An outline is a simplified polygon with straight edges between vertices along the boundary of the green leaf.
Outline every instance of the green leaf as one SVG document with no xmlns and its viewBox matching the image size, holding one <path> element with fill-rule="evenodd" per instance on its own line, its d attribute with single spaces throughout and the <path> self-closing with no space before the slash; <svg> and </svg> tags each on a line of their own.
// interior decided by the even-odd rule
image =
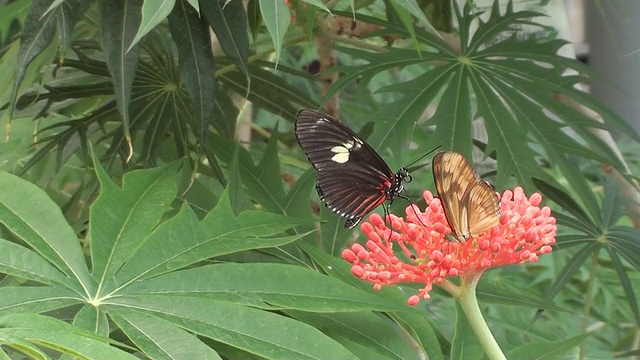
<svg viewBox="0 0 640 360">
<path fill-rule="evenodd" d="M 76 314 L 73 320 L 74 325 L 95 333 L 105 337 L 108 337 L 110 333 L 110 324 L 105 313 L 99 308 L 89 304 L 85 304 Z"/>
<path fill-rule="evenodd" d="M 436 34 L 437 30 L 433 28 L 430 22 L 420 8 L 415 0 L 392 0 L 392 4 L 402 7 L 417 18 L 422 24 L 426 25 L 430 32 Z"/>
<path fill-rule="evenodd" d="M 425 352 L 430 360 L 444 360 L 444 356 L 442 352 L 441 345 L 437 334 L 433 324 L 428 320 L 428 316 L 420 317 L 408 312 L 398 312 L 391 315 L 394 319 L 414 340 L 418 342 L 422 351 Z"/>
<path fill-rule="evenodd" d="M 12 242 L 0 238 L 0 272 L 23 279 L 34 281 L 49 285 L 58 284 L 65 284 L 68 280 L 63 273 L 54 267 L 42 257 L 33 251 Z"/>
<path fill-rule="evenodd" d="M 312 209 L 309 203 L 309 195 L 315 184 L 315 171 L 311 169 L 298 178 L 293 188 L 285 195 L 285 207 L 284 209 L 286 214 L 294 214 L 300 217 L 311 218 L 312 214 Z"/>
<path fill-rule="evenodd" d="M 219 133 L 229 139 L 234 137 L 236 129 L 236 124 L 240 111 L 234 104 L 232 98 L 230 97 L 231 93 L 225 92 L 218 92 L 215 98 L 214 119 L 214 123 Z"/>
<path fill-rule="evenodd" d="M 630 308 L 635 320 L 636 324 L 640 324 L 640 312 L 638 308 L 638 304 L 636 294 L 635 296 L 634 286 L 631 282 L 628 274 L 623 263 L 618 255 L 612 248 L 608 248 L 608 252 L 611 258 L 612 264 L 620 282 L 620 286 L 621 286 L 627 300 Z"/>
<path fill-rule="evenodd" d="M 519 288 L 515 289 L 507 286 L 503 283 L 498 285 L 494 285 L 487 282 L 480 282 L 476 291 L 478 299 L 480 299 L 482 303 L 499 304 L 510 306 L 517 306 L 527 308 L 543 308 L 558 311 L 565 311 L 562 307 L 553 306 L 536 296 L 532 295 L 523 294 Z"/>
<path fill-rule="evenodd" d="M 228 173 L 229 173 L 229 182 L 228 191 L 231 205 L 233 209 L 233 213 L 236 215 L 240 214 L 244 210 L 250 209 L 252 207 L 251 200 L 247 196 L 246 192 L 243 187 L 239 170 L 238 149 L 241 147 L 236 147 L 230 166 Z"/>
<path fill-rule="evenodd" d="M 216 87 L 215 74 L 215 67 L 208 27 L 200 18 L 198 12 L 184 0 L 179 0 L 169 16 L 169 23 L 172 36 L 178 48 L 181 78 L 185 85 L 192 103 L 195 132 L 199 138 L 199 144 L 207 142 L 208 127 L 212 122 Z M 220 126 L 216 121 L 213 126 Z"/>
<path fill-rule="evenodd" d="M 420 358 L 417 353 L 403 333 L 399 332 L 396 326 L 381 315 L 369 312 L 338 313 L 340 314 L 327 313 L 317 314 L 294 311 L 285 311 L 291 316 L 323 330 L 323 332 L 340 342 L 360 359 L 395 359 L 399 360 Z"/>
<path fill-rule="evenodd" d="M 574 175 L 578 170 L 567 158 L 565 154 L 579 154 L 584 156 L 592 153 L 583 145 L 579 144 L 570 136 L 562 131 L 562 126 L 549 118 L 539 116 L 540 107 L 537 103 L 532 103 L 530 99 L 540 96 L 534 91 L 530 91 L 532 78 L 527 81 L 521 83 L 522 92 L 514 92 L 512 85 L 508 86 L 498 81 L 492 81 L 490 85 L 493 91 L 498 93 L 514 115 L 516 120 L 528 129 L 525 133 L 533 137 L 545 150 L 550 161 L 556 165 L 567 179 L 571 179 L 570 186 L 576 193 L 576 198 L 580 200 L 589 212 L 592 218 L 596 218 L 599 214 L 597 202 L 589 185 L 583 177 L 575 177 Z M 507 142 L 507 136 L 511 137 L 515 135 L 508 133 L 503 141 Z M 529 169 L 529 173 L 535 173 L 537 169 Z M 519 79 L 514 77 L 513 83 L 519 82 Z M 494 126 L 498 127 L 501 122 L 495 122 Z M 500 151 L 497 158 L 500 164 Z M 505 127 L 503 133 L 508 132 Z M 505 174 L 509 174 L 509 168 L 507 170 Z M 509 117 L 505 113 L 504 117 Z"/>
<path fill-rule="evenodd" d="M 320 218 L 321 232 L 320 236 L 322 243 L 322 249 L 335 256 L 339 256 L 341 252 L 350 240 L 349 239 L 349 235 L 352 231 L 344 228 L 345 221 L 343 217 L 338 216 L 320 202 Z"/>
<path fill-rule="evenodd" d="M 279 264 L 258 263 L 248 264 L 217 264 L 179 271 L 157 277 L 129 286 L 122 294 L 153 295 L 177 295 L 214 298 L 237 304 L 244 304 L 256 307 L 291 309 L 313 312 L 345 312 L 371 310 L 384 311 L 400 311 L 407 310 L 407 304 L 399 304 L 365 292 L 336 279 L 299 266 Z"/>
<path fill-rule="evenodd" d="M 0 191 L 0 221 L 10 231 L 29 245 L 35 251 L 50 262 L 66 275 L 79 283 L 74 287 L 80 291 L 80 283 L 87 290 L 93 282 L 87 269 L 84 257 L 79 245 L 79 241 L 58 207 L 47 195 L 43 190 L 32 184 L 15 176 L 0 171 L 0 187 L 12 191 Z M 48 276 L 57 277 L 54 273 L 49 272 Z M 44 266 L 41 262 L 39 266 Z"/>
<path fill-rule="evenodd" d="M 123 185 L 120 189 L 109 177 L 95 157 L 94 163 L 101 186 L 100 194 L 91 208 L 90 213 L 91 225 L 89 231 L 89 237 L 91 241 L 92 266 L 94 275 L 101 284 L 102 291 L 106 291 L 104 282 L 113 280 L 113 276 L 122 266 L 143 241 L 156 226 L 169 207 L 177 192 L 175 180 L 176 166 L 169 166 L 148 170 L 133 171 L 126 174 L 123 179 Z"/>
<path fill-rule="evenodd" d="M 248 76 L 247 61 L 248 63 L 249 42 L 246 25 L 247 19 L 242 1 L 226 1 L 223 6 L 219 0 L 200 1 L 200 11 L 214 31 L 217 37 L 221 47 L 225 54 L 234 61 L 239 70 Z"/>
<path fill-rule="evenodd" d="M 122 120 L 122 128 L 127 143 L 131 142 L 131 137 L 129 128 L 130 124 L 129 103 L 140 52 L 139 45 L 131 45 L 141 20 L 141 4 L 133 0 L 99 0 L 100 12 L 100 35 L 101 44 L 114 86 L 116 100 Z"/>
<path fill-rule="evenodd" d="M 471 327 L 465 314 L 460 305 L 456 301 L 456 320 L 455 329 L 452 341 L 451 355 L 449 359 L 468 359 L 472 360 L 476 359 L 478 360 L 483 359 L 485 353 Z"/>
<path fill-rule="evenodd" d="M 277 137 L 273 135 L 258 165 L 254 165 L 251 154 L 245 149 L 234 143 L 218 136 L 214 135 L 213 138 L 212 146 L 217 156 L 224 162 L 228 163 L 232 160 L 235 151 L 237 151 L 239 171 L 243 182 L 247 189 L 247 193 L 267 210 L 274 213 L 283 214 L 288 215 L 285 212 L 288 205 L 279 171 L 274 171 L 274 169 L 280 169 L 277 150 Z"/>
<path fill-rule="evenodd" d="M 173 121 L 192 120 L 187 116 L 176 119 L 168 114 L 181 114 L 184 110 L 173 96 L 178 95 L 169 92 L 163 93 L 157 92 L 159 96 L 152 99 L 146 96 L 142 96 L 132 102 L 133 113 L 138 121 L 144 120 L 146 124 L 138 161 L 148 165 L 150 167 L 155 165 L 159 155 L 166 147 L 166 135 L 169 131 Z M 145 111 L 138 111 L 138 102 L 146 102 Z M 187 101 L 186 96 L 180 99 Z"/>
<path fill-rule="evenodd" d="M 142 295 L 134 297 L 113 297 L 107 307 L 125 318 L 133 311 L 141 311 L 172 322 L 189 331 L 221 343 L 240 348 L 251 354 L 272 359 L 350 359 L 355 358 L 344 347 L 315 328 L 303 323 L 272 313 L 226 302 L 207 299 L 181 296 L 171 296 Z M 286 331 L 274 331 L 274 329 L 286 329 Z"/>
<path fill-rule="evenodd" d="M 397 69 L 427 61 L 435 61 L 442 58 L 438 54 L 427 52 L 418 52 L 414 50 L 391 48 L 385 53 L 381 54 L 345 47 L 336 47 L 339 51 L 368 61 L 368 63 L 356 66 L 342 65 L 334 67 L 327 70 L 341 73 L 340 77 L 333 85 L 324 98 L 325 102 L 341 90 L 350 83 L 358 80 L 360 85 L 367 86 L 374 76 L 384 71 L 388 71 L 392 69 Z"/>
<path fill-rule="evenodd" d="M 131 43 L 130 47 L 136 45 L 143 37 L 164 20 L 175 6 L 175 0 L 149 1 L 148 0 L 143 2 L 141 10 L 141 21 L 137 32 Z"/>
<path fill-rule="evenodd" d="M 162 224 L 142 243 L 116 276 L 116 283 L 123 284 L 135 279 L 146 278 L 179 269 L 205 259 L 246 250 L 280 246 L 296 240 L 303 235 L 287 236 L 275 236 L 294 226 L 304 224 L 306 220 L 258 211 L 246 211 L 235 218 L 229 203 L 228 191 L 224 192 L 215 209 L 211 211 L 203 221 L 199 222 L 192 210 L 186 204 L 177 215 Z"/>
<path fill-rule="evenodd" d="M 487 155 L 495 152 L 497 160 L 497 177 L 495 183 L 498 188 L 507 187 L 512 181 L 512 176 L 529 191 L 533 190 L 532 177 L 549 177 L 540 175 L 539 154 L 532 150 L 534 144 L 539 144 L 552 163 L 557 164 L 565 178 L 571 179 L 576 171 L 570 160 L 576 156 L 595 159 L 609 163 L 624 172 L 619 160 L 603 142 L 586 129 L 590 127 L 632 132 L 633 137 L 637 136 L 618 116 L 607 110 L 595 99 L 576 88 L 577 83 L 586 80 L 589 73 L 577 61 L 558 56 L 557 51 L 566 43 L 561 40 L 542 41 L 533 37 L 522 41 L 512 30 L 533 24 L 530 18 L 539 15 L 533 12 L 513 12 L 512 6 L 500 13 L 496 4 L 488 20 L 481 20 L 470 5 L 462 12 L 455 6 L 463 53 L 455 51 L 439 38 L 416 28 L 416 38 L 436 51 L 402 55 L 397 49 L 389 49 L 386 54 L 339 48 L 339 50 L 367 61 L 365 65 L 337 67 L 333 70 L 345 74 L 335 85 L 327 97 L 342 89 L 347 82 L 360 79 L 360 86 L 364 86 L 377 75 L 391 68 L 395 69 L 409 65 L 433 61 L 438 67 L 408 81 L 398 81 L 393 85 L 380 88 L 379 93 L 399 93 L 401 97 L 390 97 L 393 101 L 383 104 L 375 115 L 378 125 L 369 140 L 373 147 L 379 150 L 389 146 L 395 155 L 405 152 L 404 147 L 418 119 L 426 112 L 429 105 L 437 101 L 436 113 L 429 119 L 428 126 L 435 125 L 435 131 L 430 139 L 433 144 L 460 151 L 469 157 L 472 149 L 472 121 L 481 119 L 488 134 L 487 146 L 483 150 Z M 580 179 L 570 185 L 591 216 L 597 212 L 597 204 L 586 181 Z M 400 34 L 410 37 L 406 29 L 358 14 L 356 19 L 388 28 L 380 34 Z M 604 122 L 598 123 L 577 109 L 572 102 L 603 116 Z M 565 75 L 569 72 L 580 72 L 586 75 Z M 548 94 L 558 94 L 563 102 Z M 592 151 L 586 144 L 593 145 L 598 151 Z M 577 136 L 563 130 L 569 127 Z"/>
<path fill-rule="evenodd" d="M 50 311 L 80 304 L 83 300 L 81 295 L 71 290 L 60 287 L 55 288 L 44 286 L 36 286 L 32 287 L 24 286 L 18 287 L 0 287 L 0 315 L 13 314 L 24 312 L 37 313 Z"/>
<path fill-rule="evenodd" d="M 124 284 L 132 280 L 150 276 L 159 271 L 166 271 L 169 264 L 176 266 L 175 258 L 185 257 L 184 253 L 190 249 L 197 248 L 199 244 L 205 237 L 193 212 L 188 205 L 184 205 L 178 214 L 161 224 L 142 242 L 136 247 L 135 251 L 118 272 L 115 279 L 117 284 Z M 204 254 L 203 258 L 208 257 Z"/>
<path fill-rule="evenodd" d="M 199 10 L 198 4 L 198 0 L 187 0 L 187 1 L 195 10 Z"/>
<path fill-rule="evenodd" d="M 220 81 L 243 97 L 248 93 L 248 100 L 285 119 L 292 122 L 301 107 L 318 108 L 317 103 L 302 92 L 298 88 L 293 86 L 281 77 L 277 76 L 272 73 L 257 66 L 249 65 L 250 76 L 248 81 L 241 72 L 237 71 L 227 73 L 219 75 Z"/>
<path fill-rule="evenodd" d="M 222 245 L 227 249 L 239 249 L 243 248 L 253 241 L 259 241 L 253 237 L 264 236 L 270 236 L 281 233 L 293 226 L 309 223 L 310 219 L 303 219 L 294 217 L 295 213 L 287 216 L 261 211 L 245 211 L 236 218 L 230 218 L 231 210 L 227 194 L 224 193 L 215 209 L 207 215 L 202 224 L 210 239 L 235 239 L 249 242 L 238 247 L 233 244 L 228 244 Z M 275 246 L 276 238 L 271 238 L 275 243 L 270 245 L 266 243 L 267 238 L 262 240 L 263 247 Z M 222 223 L 220 219 L 225 219 L 228 223 Z M 253 239 L 242 239 L 247 236 Z"/>
<path fill-rule="evenodd" d="M 109 346 L 109 338 L 102 338 L 74 326 L 53 318 L 34 314 L 15 314 L 0 317 L 0 337 L 3 345 L 7 345 L 29 354 L 39 353 L 39 348 L 44 348 L 71 355 L 78 358 L 95 359 L 136 359 L 138 358 L 115 347 Z"/>
<path fill-rule="evenodd" d="M 274 47 L 276 68 L 280 58 L 285 34 L 290 22 L 291 15 L 285 1 L 260 1 L 259 4 L 263 20 L 271 37 Z"/>
<path fill-rule="evenodd" d="M 58 16 L 57 26 L 60 39 L 60 43 L 59 47 L 61 50 L 62 56 L 69 48 L 72 41 L 73 30 L 81 16 L 88 10 L 92 3 L 91 1 L 83 0 L 66 0 L 61 4 Z M 60 3 L 61 1 L 56 0 L 55 3 Z"/>
<path fill-rule="evenodd" d="M 386 2 L 385 5 L 390 5 L 395 11 L 397 17 L 404 25 L 410 35 L 410 37 L 416 50 L 420 48 L 420 46 L 417 40 L 414 26 L 414 22 L 412 17 L 411 12 L 414 8 L 417 9 L 417 5 L 414 0 L 399 0 L 401 1 L 393 0 L 395 1 Z M 427 20 L 423 12 L 418 9 L 418 12 L 422 17 L 426 21 Z M 413 4 L 409 3 L 413 2 Z"/>
<path fill-rule="evenodd" d="M 585 232 L 596 234 L 600 234 L 600 224 L 594 223 L 594 221 L 598 221 L 600 217 L 590 218 L 580 205 L 576 202 L 572 196 L 562 189 L 553 185 L 550 183 L 534 177 L 532 179 L 535 185 L 545 196 L 559 205 L 565 210 L 571 213 L 576 218 L 572 218 L 570 222 L 574 223 L 577 221 Z"/>
<path fill-rule="evenodd" d="M 256 41 L 258 34 L 260 28 L 262 23 L 262 17 L 260 11 L 259 4 L 259 0 L 249 0 L 247 6 L 247 14 L 248 22 L 254 42 Z"/>
<path fill-rule="evenodd" d="M 429 139 L 434 146 L 441 145 L 443 149 L 454 149 L 458 152 L 463 153 L 467 159 L 472 159 L 472 143 L 468 140 L 472 138 L 472 128 L 469 121 L 472 117 L 471 108 L 466 106 L 458 106 L 457 101 L 447 101 L 450 99 L 464 99 L 470 96 L 468 87 L 464 86 L 458 87 L 454 86 L 450 86 L 445 89 L 433 118 L 437 123 L 437 127 L 433 134 Z M 455 84 L 464 82 L 464 71 L 453 75 L 454 77 L 450 79 L 448 73 L 451 69 L 434 69 L 431 73 L 436 72 L 433 76 L 433 81 L 439 83 L 435 86 L 441 86 L 450 81 Z M 449 125 L 444 125 L 446 121 Z"/>
<path fill-rule="evenodd" d="M 17 57 L 14 75 L 13 89 L 11 95 L 9 116 L 11 119 L 14 109 L 18 93 L 29 64 L 50 45 L 54 37 L 57 18 L 57 14 L 53 12 L 46 12 L 53 0 L 34 0 L 24 24 L 24 29 L 21 33 L 21 37 L 20 46 Z"/>
<path fill-rule="evenodd" d="M 640 270 L 640 243 L 636 240 L 640 238 L 640 231 L 637 229 L 625 226 L 614 226 L 607 230 L 606 236 L 608 240 L 607 245 L 618 254 L 626 259 L 636 270 Z"/>
<path fill-rule="evenodd" d="M 331 12 L 327 6 L 320 0 L 301 0 L 306 3 L 317 7 L 331 14 Z"/>
<path fill-rule="evenodd" d="M 571 262 L 568 262 L 558 275 L 546 294 L 544 299 L 545 303 L 550 303 L 556 295 L 560 293 L 567 284 L 575 275 L 584 263 L 591 257 L 592 257 L 594 252 L 600 250 L 600 244 L 594 241 L 588 244 L 572 257 Z"/>
<path fill-rule="evenodd" d="M 586 339 L 592 335 L 590 332 L 586 334 L 582 334 L 558 341 L 549 342 L 537 341 L 533 341 L 512 350 L 507 353 L 509 359 L 530 360 L 555 359 L 561 359 L 566 358 L 567 354 L 578 346 Z"/>
<path fill-rule="evenodd" d="M 144 313 L 136 311 L 126 310 L 121 316 L 116 312 L 111 314 L 111 317 L 119 327 L 149 358 L 156 359 L 222 359 L 217 353 L 196 337 L 172 323 Z"/>
</svg>

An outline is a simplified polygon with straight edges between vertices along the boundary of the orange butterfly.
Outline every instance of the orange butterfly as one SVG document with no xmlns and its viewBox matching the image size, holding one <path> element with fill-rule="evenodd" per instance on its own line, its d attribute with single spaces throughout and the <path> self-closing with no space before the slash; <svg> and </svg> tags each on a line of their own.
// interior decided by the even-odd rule
<svg viewBox="0 0 640 360">
<path fill-rule="evenodd" d="M 446 235 L 445 239 L 463 242 L 482 233 L 499 224 L 500 219 L 499 200 L 491 186 L 479 178 L 478 174 L 472 169 L 462 154 L 455 152 L 440 152 L 435 155 L 433 161 L 433 170 L 435 185 L 445 213 L 446 218 L 453 232 Z"/>
</svg>

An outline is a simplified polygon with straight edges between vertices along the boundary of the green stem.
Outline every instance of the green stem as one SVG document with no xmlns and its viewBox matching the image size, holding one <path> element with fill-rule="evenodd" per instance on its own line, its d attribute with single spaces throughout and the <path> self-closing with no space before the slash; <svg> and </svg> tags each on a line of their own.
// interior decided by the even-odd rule
<svg viewBox="0 0 640 360">
<path fill-rule="evenodd" d="M 462 283 L 457 299 L 463 310 L 471 327 L 489 359 L 496 360 L 506 360 L 506 357 L 493 336 L 482 314 L 476 296 L 476 286 L 481 274 L 469 274 L 472 276 L 463 276 Z"/>
</svg>

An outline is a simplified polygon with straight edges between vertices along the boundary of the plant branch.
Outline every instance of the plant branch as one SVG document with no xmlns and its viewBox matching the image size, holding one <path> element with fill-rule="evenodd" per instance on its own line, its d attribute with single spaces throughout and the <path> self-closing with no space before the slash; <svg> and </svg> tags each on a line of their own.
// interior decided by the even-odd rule
<svg viewBox="0 0 640 360">
<path fill-rule="evenodd" d="M 506 357 L 493 336 L 485 320 L 479 307 L 476 295 L 476 286 L 481 274 L 469 274 L 471 275 L 463 276 L 460 295 L 457 299 L 463 310 L 471 327 L 484 350 L 487 357 L 493 360 L 506 360 Z"/>
</svg>

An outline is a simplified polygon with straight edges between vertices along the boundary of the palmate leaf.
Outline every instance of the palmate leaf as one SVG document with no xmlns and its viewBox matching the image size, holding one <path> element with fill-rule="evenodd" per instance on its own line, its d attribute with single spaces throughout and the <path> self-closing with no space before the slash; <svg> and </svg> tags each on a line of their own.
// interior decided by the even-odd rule
<svg viewBox="0 0 640 360">
<path fill-rule="evenodd" d="M 33 359 L 43 359 L 50 358 L 42 350 L 43 348 L 71 355 L 75 358 L 94 359 L 136 359 L 138 358 L 109 344 L 109 338 L 101 337 L 64 322 L 50 317 L 34 314 L 14 314 L 0 317 L 0 343 L 5 346 L 14 348 Z"/>
<path fill-rule="evenodd" d="M 601 205 L 597 210 L 600 215 L 595 221 L 588 219 L 572 200 L 570 195 L 539 180 L 535 182 L 542 188 L 544 194 L 571 212 L 570 216 L 559 212 L 554 213 L 559 225 L 564 225 L 573 230 L 572 234 L 557 236 L 557 243 L 559 247 L 564 248 L 571 246 L 582 246 L 571 255 L 571 259 L 557 274 L 545 297 L 544 302 L 548 304 L 575 279 L 576 273 L 590 260 L 601 264 L 601 250 L 605 250 L 619 283 L 615 284 L 622 289 L 622 294 L 617 296 L 619 302 L 628 304 L 630 312 L 636 323 L 640 322 L 640 312 L 634 287 L 630 279 L 629 268 L 627 263 L 637 270 L 640 269 L 640 247 L 637 240 L 640 236 L 640 231 L 631 227 L 618 224 L 623 214 L 622 208 L 626 205 L 626 199 L 620 199 L 618 186 L 607 185 L 605 191 Z M 596 299 L 600 298 L 597 294 L 589 294 Z"/>
<path fill-rule="evenodd" d="M 134 319 L 128 316 L 130 312 L 143 312 L 168 321 L 189 331 L 259 356 L 271 359 L 356 359 L 337 342 L 311 326 L 276 314 L 227 302 L 217 302 L 201 297 L 142 295 L 136 298 L 122 297 L 111 299 L 107 306 L 109 310 L 133 322 L 132 327 L 137 327 Z M 282 329 L 276 332 L 272 329 Z"/>
<path fill-rule="evenodd" d="M 104 222 L 97 221 L 90 223 L 89 236 L 91 240 L 92 267 L 94 276 L 102 284 L 112 278 L 138 246 L 140 242 L 152 229 L 156 227 L 160 219 L 167 210 L 177 191 L 175 180 L 175 166 L 153 169 L 140 174 L 126 174 L 123 179 L 123 188 L 119 189 L 109 178 L 105 171 L 100 167 L 96 167 L 97 174 L 101 184 L 101 192 L 91 209 L 90 217 L 104 219 Z M 113 212 L 112 209 L 118 205 L 131 210 L 123 212 Z M 132 177 L 136 177 L 132 184 L 128 183 Z"/>
<path fill-rule="evenodd" d="M 0 220 L 8 230 L 27 244 L 44 259 L 60 271 L 55 271 L 38 266 L 32 270 L 24 269 L 25 273 L 30 273 L 37 269 L 41 268 L 39 276 L 50 277 L 53 283 L 57 283 L 61 272 L 68 277 L 75 280 L 72 288 L 80 292 L 87 291 L 91 281 L 80 246 L 68 246 L 69 242 L 77 237 L 66 222 L 60 210 L 51 200 L 42 202 L 43 194 L 41 189 L 14 176 L 1 172 L 0 177 L 0 183 L 3 189 L 13 189 L 13 191 L 0 191 Z M 5 266 L 14 267 L 20 265 L 29 266 L 28 264 L 12 257 L 8 257 Z M 30 256 L 25 250 L 25 255 Z M 37 280 L 30 275 L 31 279 Z"/>
<path fill-rule="evenodd" d="M 62 166 L 74 153 L 88 149 L 87 138 L 95 145 L 105 141 L 110 148 L 103 158 L 109 169 L 120 156 L 123 167 L 130 167 L 132 163 L 125 163 L 129 150 L 123 127 L 103 127 L 109 123 L 122 123 L 116 102 L 105 96 L 114 94 L 113 83 L 103 81 L 108 74 L 106 63 L 81 56 L 81 60 L 67 59 L 64 64 L 66 71 L 87 80 L 85 84 L 77 84 L 78 78 L 65 76 L 55 83 L 46 86 L 46 92 L 32 93 L 21 96 L 17 106 L 28 105 L 38 100 L 66 103 L 71 99 L 77 103 L 92 103 L 91 110 L 86 115 L 69 120 L 56 122 L 41 129 L 38 140 L 41 145 L 36 153 L 23 168 L 23 173 L 52 152 L 58 153 L 58 166 Z M 129 104 L 130 121 L 129 128 L 132 133 L 141 135 L 134 138 L 135 164 L 155 165 L 167 152 L 168 139 L 174 139 L 177 156 L 187 156 L 190 135 L 199 124 L 194 120 L 190 96 L 181 86 L 176 64 L 167 58 L 160 41 L 146 42 L 145 51 L 150 55 L 139 61 Z M 207 106 L 211 108 L 215 117 L 212 125 L 218 133 L 228 137 L 233 135 L 237 111 L 227 94 L 219 94 L 213 102 L 207 99 Z M 216 177 L 223 180 L 216 158 L 212 156 L 209 161 Z M 98 44 L 88 41 L 85 45 L 91 49 Z M 82 48 L 77 48 L 77 52 L 82 54 Z M 96 98 L 100 102 L 95 106 Z"/>
<path fill-rule="evenodd" d="M 438 101 L 435 113 L 424 125 L 435 125 L 429 144 L 462 152 L 470 158 L 472 147 L 472 121 L 483 121 L 489 137 L 484 154 L 497 153 L 497 177 L 494 183 L 498 188 L 506 186 L 512 176 L 530 191 L 534 188 L 532 177 L 544 178 L 548 182 L 555 181 L 541 171 L 532 144 L 539 144 L 542 153 L 568 178 L 572 179 L 570 186 L 593 221 L 597 214 L 597 204 L 585 179 L 573 176 L 577 170 L 568 159 L 580 157 L 608 163 L 622 170 L 619 160 L 603 142 L 585 128 L 591 127 L 635 134 L 622 120 L 589 95 L 575 88 L 576 83 L 587 80 L 584 75 L 565 75 L 568 70 L 585 75 L 586 68 L 575 62 L 557 55 L 557 50 L 565 44 L 562 40 L 542 41 L 533 39 L 521 40 L 511 34 L 513 28 L 531 24 L 529 19 L 538 14 L 530 12 L 514 12 L 509 6 L 502 15 L 495 7 L 490 18 L 484 21 L 470 14 L 470 9 L 457 13 L 461 34 L 462 54 L 457 53 L 438 38 L 416 29 L 417 40 L 434 48 L 437 52 L 414 52 L 393 48 L 381 54 L 352 49 L 338 48 L 339 50 L 370 62 L 356 67 L 342 66 L 335 69 L 345 75 L 332 87 L 332 92 L 338 91 L 355 78 L 359 78 L 365 83 L 381 72 L 431 61 L 436 67 L 411 80 L 380 88 L 379 92 L 401 93 L 400 99 L 382 107 L 375 115 L 377 126 L 368 141 L 377 149 L 389 147 L 396 153 L 401 153 L 406 146 L 404 139 L 409 138 L 415 123 L 431 103 Z M 570 102 L 582 104 L 602 115 L 605 123 L 599 123 L 576 110 Z M 401 27 L 390 25 L 384 34 L 410 35 Z M 380 21 L 364 16 L 358 16 L 358 20 L 375 23 Z M 479 21 L 478 29 L 472 35 L 471 24 Z M 497 34 L 508 35 L 495 39 Z"/>
<path fill-rule="evenodd" d="M 146 354 L 151 358 L 156 359 L 168 358 L 183 359 L 222 359 L 215 351 L 175 324 L 171 322 L 155 316 L 137 311 L 131 311 L 123 310 L 120 312 L 111 312 L 111 317 L 117 325 L 139 348 L 144 349 Z M 171 334 L 171 337 L 167 337 L 166 334 Z"/>
<path fill-rule="evenodd" d="M 131 285 L 121 293 L 133 297 L 137 296 L 169 294 L 186 296 L 203 297 L 267 309 L 292 309 L 317 312 L 347 312 L 373 310 L 392 311 L 402 311 L 407 309 L 405 304 L 378 297 L 356 288 L 336 279 L 299 266 L 279 264 L 234 264 L 230 263 L 210 265 L 173 272 Z"/>
<path fill-rule="evenodd" d="M 103 32 L 92 25 L 86 29 L 102 35 L 101 43 L 91 38 L 73 43 L 74 56 L 66 59 L 56 71 L 63 74 L 41 86 L 33 87 L 30 92 L 19 99 L 16 106 L 32 106 L 39 101 L 38 106 L 46 101 L 51 113 L 43 113 L 45 117 L 57 119 L 54 111 L 74 117 L 66 121 L 56 121 L 39 135 L 41 147 L 23 170 L 23 173 L 52 152 L 56 152 L 59 167 L 74 155 L 88 151 L 87 138 L 94 143 L 106 142 L 110 148 L 103 159 L 110 169 L 120 156 L 124 169 L 141 164 L 154 166 L 162 156 L 173 155 L 169 140 L 174 140 L 176 156 L 188 155 L 193 143 L 192 132 L 197 133 L 196 144 L 202 143 L 213 125 L 214 131 L 228 137 L 233 137 L 237 110 L 227 94 L 215 95 L 214 69 L 208 30 L 193 8 L 187 4 L 184 10 L 196 15 L 188 18 L 173 17 L 167 24 L 180 36 L 192 35 L 185 41 L 176 41 L 177 46 L 173 47 L 165 25 L 154 27 L 138 45 L 128 48 L 137 28 L 131 29 L 130 24 L 139 25 L 139 20 L 120 11 L 116 15 L 108 2 L 104 2 L 105 9 L 100 13 L 104 18 L 100 24 L 109 23 Z M 46 13 L 57 17 L 63 42 L 70 31 L 79 29 L 74 22 L 90 1 L 74 0 L 71 4 L 80 3 L 78 7 L 69 10 L 66 2 L 60 2 Z M 224 177 L 214 156 L 207 156 L 216 177 L 222 181 Z M 181 57 L 182 79 L 174 59 L 176 48 L 187 55 Z M 136 156 L 133 162 L 126 162 L 132 146 Z M 99 138 L 96 131 L 103 131 L 107 134 Z M 41 64 L 36 71 L 47 72 Z M 104 57 L 96 49 L 104 48 Z M 127 1 L 133 6 L 142 2 Z M 112 95 L 117 100 L 112 103 L 113 99 L 103 95 Z M 111 124 L 122 124 L 116 130 Z M 50 46 L 52 54 L 57 50 L 54 46 Z M 199 38 L 196 30 L 202 30 Z M 52 60 L 46 60 L 48 66 Z"/>
<path fill-rule="evenodd" d="M 25 247 L 0 239 L 7 256 L 0 256 L 0 271 L 17 278 L 37 282 L 39 286 L 0 287 L 0 325 L 5 325 L 3 315 L 24 312 L 55 314 L 64 307 L 66 316 L 72 315 L 74 325 L 64 324 L 75 331 L 73 336 L 51 331 L 46 337 L 38 331 L 10 333 L 9 342 L 24 344 L 24 351 L 29 352 L 28 339 L 46 339 L 49 345 L 62 351 L 75 351 L 79 343 L 73 340 L 87 331 L 104 336 L 114 333 L 124 334 L 126 343 L 150 358 L 164 352 L 194 357 L 224 355 L 228 348 L 267 358 L 311 358 L 316 359 L 355 358 L 351 352 L 330 336 L 301 321 L 266 310 L 294 310 L 312 312 L 349 312 L 357 310 L 402 311 L 406 305 L 370 294 L 342 281 L 299 266 L 276 264 L 230 264 L 199 265 L 202 261 L 226 254 L 287 244 L 306 235 L 286 235 L 295 226 L 308 225 L 310 220 L 253 210 L 234 215 L 227 192 L 223 192 L 218 205 L 201 221 L 186 204 L 173 217 L 166 214 L 177 191 L 174 176 L 177 166 L 128 172 L 120 187 L 111 181 L 94 155 L 94 162 L 101 184 L 100 195 L 91 208 L 89 239 L 91 243 L 91 273 L 80 249 L 80 243 L 52 201 L 44 191 L 12 175 L 0 174 L 0 186 L 13 189 L 0 197 L 0 222 L 30 248 Z M 114 351 L 105 346 L 84 347 L 77 352 L 93 359 Z M 283 196 L 284 208 L 297 209 L 292 204 L 302 191 L 293 189 L 290 197 Z M 217 348 L 193 334 L 227 345 Z M 303 181 L 301 185 L 308 194 L 311 181 Z M 264 159 L 258 168 L 275 164 Z M 176 337 L 182 339 L 180 347 L 174 346 Z M 394 342 L 400 347 L 401 336 Z"/>
</svg>

